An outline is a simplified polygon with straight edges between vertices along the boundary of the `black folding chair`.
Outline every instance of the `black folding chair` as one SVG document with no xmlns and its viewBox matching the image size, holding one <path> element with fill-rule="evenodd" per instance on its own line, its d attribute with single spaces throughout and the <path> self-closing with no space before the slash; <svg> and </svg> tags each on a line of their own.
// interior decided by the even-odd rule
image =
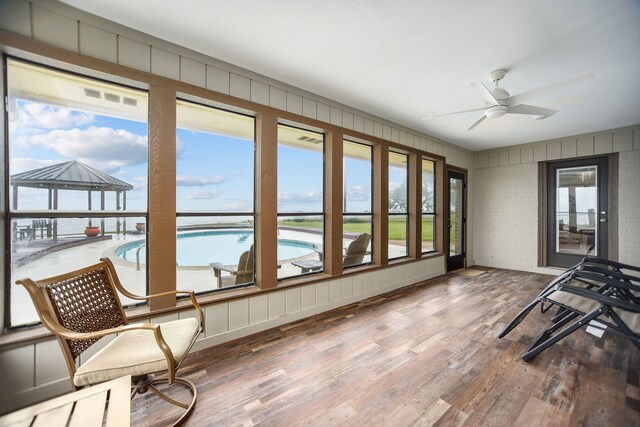
<svg viewBox="0 0 640 427">
<path fill-rule="evenodd" d="M 503 338 L 521 322 L 536 305 L 540 304 L 543 314 L 552 307 L 559 307 L 551 321 L 551 326 L 544 330 L 522 357 L 524 361 L 529 361 L 539 353 L 583 326 L 590 325 L 597 328 L 591 321 L 597 320 L 612 332 L 625 336 L 640 350 L 640 273 L 640 268 L 594 257 L 585 257 L 582 261 L 557 277 L 527 306 L 508 324 L 498 338 Z"/>
</svg>

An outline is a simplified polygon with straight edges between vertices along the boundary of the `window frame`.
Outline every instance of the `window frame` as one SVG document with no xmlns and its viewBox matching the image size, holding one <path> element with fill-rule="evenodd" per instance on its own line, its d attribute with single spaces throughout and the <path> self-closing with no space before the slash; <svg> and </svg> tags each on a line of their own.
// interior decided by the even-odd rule
<svg viewBox="0 0 640 427">
<path fill-rule="evenodd" d="M 75 219 L 100 220 L 101 226 L 104 233 L 104 220 L 111 219 L 124 223 L 123 234 L 126 234 L 126 218 L 143 218 L 145 222 L 145 228 L 148 229 L 150 220 L 149 203 L 150 143 L 147 144 L 147 167 L 146 210 L 126 210 L 126 199 L 120 204 L 118 195 L 116 204 L 121 210 L 58 210 L 52 207 L 45 210 L 13 210 L 13 203 L 10 199 L 10 180 L 11 144 L 9 132 L 9 109 L 5 103 L 4 110 L 4 124 L 3 128 L 5 145 L 3 162 L 4 168 L 3 179 L 5 227 L 4 233 L 5 261 L 2 322 L 4 332 L 13 332 L 30 329 L 41 325 L 41 320 L 13 326 L 11 319 L 12 269 L 12 258 L 14 242 L 14 220 L 25 219 L 32 220 L 41 219 L 50 220 L 54 222 L 60 219 Z M 131 90 L 145 92 L 147 100 L 147 115 L 150 109 L 149 105 L 150 91 L 144 83 L 131 81 L 123 82 L 123 78 L 110 74 L 111 79 L 101 76 L 99 77 L 91 74 L 102 74 L 95 70 L 82 68 L 80 72 L 77 67 L 67 63 L 53 65 L 44 60 L 37 62 L 26 58 L 8 54 L 2 55 L 3 79 L 2 83 L 5 96 L 9 98 L 9 78 L 8 65 L 9 61 L 13 61 L 78 78 L 90 80 L 109 85 L 118 86 Z M 146 269 L 144 290 L 146 296 L 151 293 L 148 268 Z M 125 309 L 134 308 L 148 305 L 148 301 L 123 305 Z M 147 117 L 146 126 L 148 139 L 150 132 L 150 124 Z M 145 233 L 145 246 L 149 246 L 149 236 Z M 73 71 L 66 68 L 76 68 Z"/>
<path fill-rule="evenodd" d="M 388 261 L 394 260 L 405 259 L 409 257 L 411 252 L 409 247 L 410 241 L 409 235 L 410 225 L 410 204 L 411 202 L 410 197 L 411 193 L 410 170 L 410 154 L 393 149 L 389 149 L 389 157 L 392 154 L 401 155 L 406 158 L 405 178 L 406 186 L 406 191 L 405 195 L 406 199 L 406 206 L 404 212 L 392 212 L 390 202 L 387 211 L 388 223 L 390 223 L 393 216 L 401 217 L 405 217 L 405 254 L 401 256 L 396 256 L 392 257 L 387 254 Z M 387 167 L 391 169 L 391 161 L 389 161 Z M 387 188 L 389 185 L 389 179 L 387 179 Z M 389 203 L 390 199 L 391 192 L 389 192 Z"/>
<path fill-rule="evenodd" d="M 420 220 L 424 223 L 423 218 L 427 215 L 432 216 L 433 230 L 433 248 L 429 250 L 422 249 L 422 238 L 420 246 L 422 254 L 427 254 L 436 252 L 437 232 L 436 216 L 437 208 L 437 162 L 434 160 L 424 156 L 420 156 L 421 176 L 421 182 L 422 180 L 422 165 L 424 161 L 432 162 L 433 166 L 433 209 L 430 211 L 424 211 L 424 205 L 421 200 L 421 216 Z M 421 194 L 421 199 L 424 198 L 424 194 Z M 421 230 L 423 234 L 425 230 Z M 424 188 L 424 185 L 421 186 Z"/>
<path fill-rule="evenodd" d="M 256 214 L 256 174 L 257 138 L 256 119 L 253 115 L 236 111 L 218 106 L 208 105 L 205 100 L 198 101 L 178 96 L 176 99 L 176 109 L 179 102 L 188 103 L 231 114 L 234 114 L 252 119 L 253 125 L 253 172 L 252 203 L 253 209 L 250 211 L 187 211 L 179 211 L 176 203 L 176 222 L 181 218 L 212 217 L 251 217 L 253 226 L 253 238 L 255 244 Z M 254 251 L 254 261 L 253 280 L 252 282 L 229 286 L 222 288 L 214 288 L 210 290 L 200 292 L 196 292 L 196 295 L 205 295 L 222 291 L 256 286 L 256 256 Z M 176 155 L 176 179 L 178 159 Z M 176 123 L 176 136 L 179 128 L 177 122 Z M 178 225 L 176 223 L 176 240 L 177 238 Z M 177 276 L 176 278 L 176 288 L 178 287 Z M 176 248 L 176 259 L 177 257 L 177 246 Z"/>
<path fill-rule="evenodd" d="M 277 205 L 277 201 L 279 189 L 277 184 L 275 189 L 276 207 L 276 226 L 279 230 L 279 222 L 281 217 L 318 217 L 322 218 L 322 239 L 323 243 L 322 252 L 320 253 L 321 259 L 326 260 L 327 234 L 327 223 L 325 215 L 326 209 L 326 181 L 327 175 L 326 171 L 327 133 L 311 127 L 306 127 L 302 124 L 294 123 L 287 121 L 278 120 L 276 128 L 276 158 L 280 146 L 278 130 L 281 126 L 302 131 L 316 133 L 322 135 L 322 192 L 322 212 L 281 212 Z M 288 280 L 325 272 L 327 262 L 323 261 L 322 269 L 285 277 L 277 277 L 277 282 Z M 281 170 L 278 167 L 276 174 Z M 276 251 L 277 249 L 277 240 L 276 242 Z"/>
<path fill-rule="evenodd" d="M 369 261 L 356 265 L 345 267 L 346 269 L 365 266 L 373 264 L 375 244 L 374 244 L 376 236 L 374 232 L 375 228 L 374 223 L 374 200 L 375 196 L 374 187 L 374 147 L 372 143 L 359 142 L 346 137 L 342 139 L 343 147 L 346 142 L 347 143 L 360 145 L 369 148 L 370 152 L 370 185 L 371 199 L 369 208 L 369 212 L 348 211 L 345 209 L 346 205 L 346 167 L 344 166 L 346 163 L 346 159 L 343 152 L 343 188 L 343 210 L 342 214 L 343 230 L 343 236 L 344 234 L 344 230 L 345 218 L 350 217 L 361 217 L 365 216 L 370 218 L 371 229 L 370 232 L 371 238 L 370 242 L 371 250 Z"/>
</svg>

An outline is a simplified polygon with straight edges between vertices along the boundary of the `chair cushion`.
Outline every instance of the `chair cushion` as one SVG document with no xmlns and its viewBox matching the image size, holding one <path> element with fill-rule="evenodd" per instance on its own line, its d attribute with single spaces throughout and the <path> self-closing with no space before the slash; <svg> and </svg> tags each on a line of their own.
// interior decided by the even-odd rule
<svg viewBox="0 0 640 427">
<path fill-rule="evenodd" d="M 549 299 L 557 302 L 563 305 L 582 312 L 584 313 L 588 313 L 598 308 L 601 304 L 593 299 L 587 298 L 571 293 L 563 291 L 556 291 L 548 296 Z"/>
<path fill-rule="evenodd" d="M 561 304 L 580 311 L 584 313 L 588 313 L 602 306 L 599 302 L 594 300 L 563 291 L 557 291 L 549 295 L 548 298 Z M 640 335 L 640 313 L 636 313 L 618 308 L 612 308 L 616 312 L 629 328 L 633 332 Z"/>
<path fill-rule="evenodd" d="M 168 370 L 167 362 L 155 339 L 153 331 L 149 330 L 135 330 L 125 332 L 117 336 L 111 342 L 80 366 L 74 375 L 74 385 L 81 386 L 98 383 L 118 378 L 125 375 L 141 375 Z M 186 355 L 199 333 L 199 321 L 193 317 L 162 323 L 160 327 L 163 337 L 173 354 L 176 365 L 180 364 Z"/>
</svg>

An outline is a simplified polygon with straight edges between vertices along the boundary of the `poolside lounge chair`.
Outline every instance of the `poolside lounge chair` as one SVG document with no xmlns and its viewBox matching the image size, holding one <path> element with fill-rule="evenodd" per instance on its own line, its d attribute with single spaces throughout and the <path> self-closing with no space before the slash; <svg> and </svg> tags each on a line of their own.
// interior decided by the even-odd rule
<svg viewBox="0 0 640 427">
<path fill-rule="evenodd" d="M 171 425 L 180 425 L 193 410 L 198 392 L 193 382 L 175 375 L 198 337 L 204 328 L 202 311 L 193 292 L 170 291 L 155 295 L 137 296 L 130 293 L 121 285 L 110 259 L 102 258 L 100 263 L 61 275 L 36 281 L 29 279 L 18 280 L 17 283 L 26 287 L 44 326 L 56 336 L 67 364 L 73 390 L 130 375 L 132 384 L 131 397 L 150 391 L 168 402 L 181 408 L 181 414 Z M 187 318 L 161 323 L 129 323 L 117 293 L 140 302 L 157 297 L 188 295 L 198 318 Z M 190 401 L 175 400 L 156 388 L 158 384 L 179 385 L 191 393 Z M 112 337 L 100 351 L 90 356 L 85 351 L 100 340 L 107 336 Z M 163 377 L 155 380 L 154 373 L 160 373 Z"/>
<path fill-rule="evenodd" d="M 370 241 L 370 235 L 367 233 L 359 234 L 356 239 L 350 243 L 343 256 L 343 267 L 348 267 L 362 264 L 364 256 L 368 254 L 367 248 L 368 248 Z M 322 269 L 324 264 L 323 261 L 323 253 L 318 251 L 319 260 L 310 259 L 294 262 L 292 264 L 300 268 L 302 273 L 306 273 Z"/>
<path fill-rule="evenodd" d="M 211 263 L 209 264 L 213 269 L 216 280 L 217 288 L 219 288 L 252 283 L 254 282 L 254 245 L 252 244 L 249 250 L 245 251 L 240 256 L 237 267 L 232 265 L 224 265 L 220 263 Z M 223 271 L 230 273 L 230 276 L 223 277 L 222 274 Z M 278 264 L 276 268 L 280 269 L 282 265 Z"/>
<path fill-rule="evenodd" d="M 252 244 L 249 250 L 243 252 L 240 256 L 237 267 L 226 265 L 219 263 L 210 263 L 210 266 L 213 268 L 214 274 L 217 280 L 217 288 L 249 283 L 254 282 L 254 245 Z M 222 271 L 230 273 L 232 278 L 235 277 L 232 281 L 226 280 L 222 276 Z"/>
<path fill-rule="evenodd" d="M 558 311 L 551 319 L 551 326 L 545 329 L 522 357 L 524 361 L 529 361 L 542 351 L 584 326 L 600 330 L 607 329 L 612 332 L 627 337 L 640 351 L 640 268 L 594 257 L 585 257 L 582 261 L 559 276 L 510 322 L 498 337 L 503 338 L 521 322 L 536 305 L 540 304 L 543 313 L 552 307 L 557 307 Z M 545 309 L 545 303 L 549 304 Z M 591 322 L 597 319 L 597 323 Z"/>
</svg>

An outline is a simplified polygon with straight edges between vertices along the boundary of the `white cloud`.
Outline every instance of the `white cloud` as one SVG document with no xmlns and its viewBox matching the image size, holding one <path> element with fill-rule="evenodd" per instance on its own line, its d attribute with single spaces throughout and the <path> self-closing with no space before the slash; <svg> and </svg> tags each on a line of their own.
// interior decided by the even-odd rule
<svg viewBox="0 0 640 427">
<path fill-rule="evenodd" d="M 117 130 L 112 128 L 91 126 L 86 129 L 53 130 L 47 133 L 26 137 L 27 144 L 44 147 L 50 149 L 63 156 L 84 162 L 108 173 L 117 172 L 122 166 L 143 164 L 147 162 L 148 156 L 148 144 L 146 136 L 137 135 L 125 130 Z"/>
<path fill-rule="evenodd" d="M 22 157 L 12 158 L 10 162 L 10 174 L 12 175 L 27 171 L 29 171 L 49 166 L 56 164 L 61 162 L 54 160 L 45 160 Z"/>
<path fill-rule="evenodd" d="M 283 193 L 278 196 L 278 203 L 312 203 L 322 201 L 322 194 L 318 191 L 312 191 L 305 194 L 299 193 Z"/>
<path fill-rule="evenodd" d="M 187 199 L 192 200 L 206 200 L 213 199 L 223 193 L 218 191 L 200 190 L 192 190 L 186 197 Z"/>
<path fill-rule="evenodd" d="M 393 182 L 389 182 L 389 191 L 392 191 L 398 188 L 403 184 L 401 183 Z"/>
<path fill-rule="evenodd" d="M 207 176 L 203 177 L 189 176 L 185 176 L 178 175 L 176 178 L 176 186 L 192 187 L 196 186 L 217 185 L 222 183 L 228 180 L 228 177 L 224 176 Z"/>
<path fill-rule="evenodd" d="M 95 116 L 83 112 L 75 111 L 62 107 L 57 107 L 38 103 L 26 102 L 21 102 L 16 111 L 11 111 L 9 116 L 11 132 L 15 135 L 27 135 L 49 130 L 60 129 L 66 129 L 89 124 L 95 121 Z"/>
<path fill-rule="evenodd" d="M 346 190 L 346 196 L 347 200 L 352 201 L 366 201 L 370 199 L 371 194 L 368 188 L 362 185 L 356 185 L 351 187 Z"/>
<path fill-rule="evenodd" d="M 133 178 L 133 182 L 129 182 L 134 186 L 134 190 L 139 191 L 147 191 L 147 176 L 136 176 Z"/>
<path fill-rule="evenodd" d="M 231 202 L 227 204 L 223 207 L 223 210 L 228 211 L 252 211 L 253 207 L 253 206 L 252 202 L 246 201 L 238 201 L 236 202 Z"/>
</svg>

